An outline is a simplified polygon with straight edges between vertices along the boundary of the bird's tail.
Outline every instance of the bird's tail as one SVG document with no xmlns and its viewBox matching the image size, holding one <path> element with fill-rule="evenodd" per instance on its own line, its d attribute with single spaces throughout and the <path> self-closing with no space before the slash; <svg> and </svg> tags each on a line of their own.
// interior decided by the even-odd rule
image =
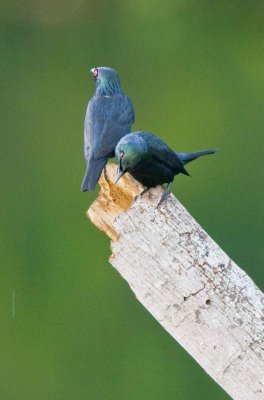
<svg viewBox="0 0 264 400">
<path fill-rule="evenodd" d="M 107 158 L 93 159 L 92 159 L 87 162 L 87 166 L 84 178 L 81 187 L 81 191 L 93 191 L 99 179 L 103 169 L 107 161 L 108 157 Z"/>
<path fill-rule="evenodd" d="M 176 155 L 180 158 L 184 165 L 192 161 L 201 156 L 217 153 L 218 149 L 208 149 L 210 150 L 206 150 L 193 153 L 177 153 L 176 151 Z"/>
</svg>

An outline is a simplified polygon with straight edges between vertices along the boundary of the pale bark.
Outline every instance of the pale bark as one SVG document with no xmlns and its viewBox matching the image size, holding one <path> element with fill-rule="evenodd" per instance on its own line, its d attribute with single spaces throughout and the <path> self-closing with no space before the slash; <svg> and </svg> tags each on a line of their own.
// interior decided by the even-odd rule
<svg viewBox="0 0 264 400">
<path fill-rule="evenodd" d="M 128 174 L 116 184 L 113 183 L 117 167 L 110 163 L 100 180 L 101 190 L 99 196 L 87 213 L 92 222 L 107 234 L 112 240 L 111 246 L 112 254 L 110 261 L 128 283 L 138 299 L 157 320 L 186 350 L 217 383 L 235 400 L 264 400 L 264 296 L 248 275 L 234 263 L 208 235 L 172 194 L 167 201 L 158 208 L 157 204 L 163 191 L 161 187 L 154 189 L 133 203 L 133 199 L 143 188 Z"/>
</svg>

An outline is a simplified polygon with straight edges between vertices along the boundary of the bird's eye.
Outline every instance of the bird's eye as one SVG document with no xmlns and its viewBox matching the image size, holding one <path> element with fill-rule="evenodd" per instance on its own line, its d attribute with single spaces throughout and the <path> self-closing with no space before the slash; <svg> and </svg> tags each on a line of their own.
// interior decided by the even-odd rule
<svg viewBox="0 0 264 400">
<path fill-rule="evenodd" d="M 96 78 L 98 75 L 98 70 L 96 67 L 93 71 L 93 76 Z"/>
<path fill-rule="evenodd" d="M 122 150 L 120 153 L 120 158 L 121 160 L 124 156 L 124 152 Z"/>
</svg>

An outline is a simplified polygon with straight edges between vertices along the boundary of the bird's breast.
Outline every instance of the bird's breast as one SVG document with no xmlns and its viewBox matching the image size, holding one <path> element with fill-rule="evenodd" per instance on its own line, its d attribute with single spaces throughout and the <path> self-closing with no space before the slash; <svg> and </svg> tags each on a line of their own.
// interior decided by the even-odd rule
<svg viewBox="0 0 264 400">
<path fill-rule="evenodd" d="M 158 163 L 154 161 L 150 158 L 151 159 L 141 161 L 139 164 L 130 171 L 129 170 L 130 174 L 144 186 L 147 187 L 155 187 L 164 183 L 170 183 L 173 179 L 173 174 L 171 170 L 167 168 L 162 164 Z"/>
</svg>

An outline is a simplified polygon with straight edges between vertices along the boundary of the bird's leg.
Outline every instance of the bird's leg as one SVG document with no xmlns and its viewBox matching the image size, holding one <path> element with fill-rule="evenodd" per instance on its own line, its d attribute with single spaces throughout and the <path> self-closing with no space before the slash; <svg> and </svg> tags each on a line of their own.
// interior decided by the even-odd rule
<svg viewBox="0 0 264 400">
<path fill-rule="evenodd" d="M 144 197 L 143 196 L 150 188 L 149 187 L 145 187 L 143 191 L 139 194 L 140 197 Z"/>
<path fill-rule="evenodd" d="M 135 196 L 134 201 L 135 202 L 138 198 L 143 196 L 150 188 L 149 187 L 145 187 L 144 189 L 139 195 Z"/>
<path fill-rule="evenodd" d="M 159 206 L 166 200 L 167 200 L 168 197 L 170 193 L 170 189 L 172 182 L 168 183 L 168 184 L 161 197 L 159 201 L 157 206 Z"/>
</svg>

